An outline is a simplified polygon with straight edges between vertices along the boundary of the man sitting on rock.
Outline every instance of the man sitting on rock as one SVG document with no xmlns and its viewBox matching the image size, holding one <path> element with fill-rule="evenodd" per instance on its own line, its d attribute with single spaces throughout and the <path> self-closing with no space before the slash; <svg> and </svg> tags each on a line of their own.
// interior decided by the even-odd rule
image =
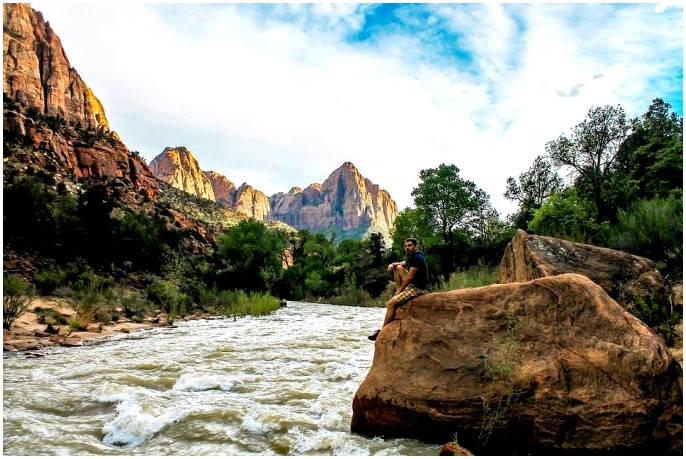
<svg viewBox="0 0 686 459">
<path fill-rule="evenodd" d="M 428 279 L 428 265 L 424 256 L 418 247 L 418 241 L 414 238 L 407 238 L 404 242 L 404 249 L 408 257 L 405 262 L 395 262 L 388 265 L 388 271 L 393 273 L 396 286 L 394 294 L 386 303 L 387 309 L 382 328 L 392 321 L 397 307 L 416 297 L 422 295 L 427 287 Z M 376 330 L 368 339 L 375 341 L 380 331 Z"/>
</svg>

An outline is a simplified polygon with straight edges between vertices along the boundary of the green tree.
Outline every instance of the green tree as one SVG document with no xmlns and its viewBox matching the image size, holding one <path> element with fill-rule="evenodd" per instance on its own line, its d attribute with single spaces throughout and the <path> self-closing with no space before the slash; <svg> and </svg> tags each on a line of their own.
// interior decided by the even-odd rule
<svg viewBox="0 0 686 459">
<path fill-rule="evenodd" d="M 410 208 L 406 208 L 397 214 L 393 228 L 391 228 L 390 235 L 392 239 L 392 244 L 391 251 L 397 255 L 404 253 L 403 245 L 406 238 L 411 237 L 416 237 L 422 246 L 426 245 L 426 237 L 430 235 L 430 229 L 427 223 L 423 218 L 422 214 L 416 209 Z"/>
<path fill-rule="evenodd" d="M 441 164 L 438 168 L 421 170 L 420 175 L 421 182 L 412 192 L 420 223 L 426 223 L 431 230 L 432 234 L 441 238 L 442 244 L 425 247 L 427 254 L 436 256 L 439 261 L 434 266 L 444 278 L 454 271 L 456 266 L 463 264 L 466 260 L 466 254 L 470 249 L 471 242 L 470 237 L 471 225 L 480 205 L 479 190 L 474 183 L 460 177 L 458 168 L 454 165 Z"/>
<path fill-rule="evenodd" d="M 243 221 L 218 237 L 218 249 L 227 267 L 222 280 L 222 289 L 239 289 L 249 292 L 267 290 L 267 283 L 282 275 L 282 254 L 285 250 L 287 242 L 281 232 L 268 230 L 263 223 L 252 218 Z"/>
<path fill-rule="evenodd" d="M 603 107 L 593 107 L 589 110 L 587 119 L 573 128 L 570 137 L 560 136 L 557 140 L 546 143 L 545 149 L 555 166 L 568 166 L 577 179 L 576 186 L 580 194 L 585 197 L 587 188 L 597 210 L 596 219 L 598 223 L 608 218 L 610 210 L 602 198 L 602 191 L 603 180 L 614 164 L 621 146 L 629 134 L 630 126 L 624 110 L 621 106 L 607 106 Z"/>
<path fill-rule="evenodd" d="M 622 145 L 614 168 L 604 184 L 603 197 L 614 209 L 626 209 L 637 199 L 665 198 L 677 191 L 682 194 L 683 184 L 683 119 L 671 111 L 671 106 L 659 98 L 654 100 L 643 116 L 632 120 L 632 132 Z"/>
<path fill-rule="evenodd" d="M 482 190 L 477 191 L 477 199 L 479 204 L 473 213 L 473 217 L 470 226 L 470 236 L 473 243 L 472 252 L 468 258 L 467 262 L 470 266 L 484 263 L 489 266 L 492 266 L 500 263 L 505 246 L 512 236 L 513 232 L 501 219 L 496 209 L 491 206 L 489 196 Z"/>
<path fill-rule="evenodd" d="M 54 243 L 53 237 L 55 233 L 55 224 L 53 216 L 53 205 L 56 197 L 51 190 L 33 176 L 28 175 L 24 177 L 6 177 L 3 192 L 3 212 L 4 222 L 3 235 L 5 243 L 11 247 L 20 250 L 28 250 L 35 249 L 43 251 Z"/>
<path fill-rule="evenodd" d="M 111 263 L 115 257 L 113 240 L 115 223 L 111 216 L 112 211 L 118 206 L 119 193 L 112 188 L 100 183 L 93 183 L 84 190 L 78 197 L 78 204 L 77 215 L 81 223 L 81 231 L 75 234 L 80 239 L 79 254 L 88 261 L 90 265 L 97 269 L 109 269 Z"/>
<path fill-rule="evenodd" d="M 441 236 L 446 246 L 452 246 L 453 234 L 457 228 L 467 228 L 472 212 L 476 210 L 479 204 L 477 187 L 474 183 L 460 177 L 458 168 L 454 165 L 441 164 L 438 168 L 421 170 L 419 175 L 421 182 L 411 193 L 414 198 L 414 202 L 417 209 L 430 224 Z"/>
<path fill-rule="evenodd" d="M 533 217 L 533 213 L 536 209 L 540 208 L 548 197 L 562 189 L 562 180 L 558 173 L 553 171 L 551 163 L 542 156 L 538 156 L 534 161 L 532 165 L 527 172 L 520 174 L 518 182 L 514 177 L 507 178 L 507 185 L 504 197 L 512 201 L 517 201 L 519 206 L 517 214 L 513 217 L 513 221 L 518 228 L 527 229 L 529 220 Z"/>
</svg>

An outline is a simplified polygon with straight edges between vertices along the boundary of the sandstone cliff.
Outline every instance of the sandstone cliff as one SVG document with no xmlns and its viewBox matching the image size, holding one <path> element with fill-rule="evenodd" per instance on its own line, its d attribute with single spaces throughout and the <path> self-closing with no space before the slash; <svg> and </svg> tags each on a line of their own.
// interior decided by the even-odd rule
<svg viewBox="0 0 686 459">
<path fill-rule="evenodd" d="M 245 183 L 244 183 L 236 190 L 236 199 L 233 207 L 249 216 L 262 221 L 269 219 L 270 209 L 269 198 L 262 192 Z"/>
<path fill-rule="evenodd" d="M 232 207 L 236 200 L 236 188 L 234 184 L 223 175 L 215 171 L 203 171 L 203 174 L 209 179 L 217 203 L 226 205 Z"/>
<path fill-rule="evenodd" d="M 226 177 L 214 171 L 202 171 L 197 160 L 186 147 L 167 147 L 163 152 L 152 160 L 150 167 L 156 177 L 178 189 L 186 192 L 194 196 L 214 201 L 243 213 L 250 217 L 263 221 L 268 219 L 270 212 L 269 199 L 264 193 L 245 183 L 238 188 Z"/>
<path fill-rule="evenodd" d="M 391 198 L 387 191 L 363 177 L 352 163 L 346 162 L 332 173 L 321 185 L 313 184 L 303 190 L 299 188 L 293 188 L 287 193 L 278 193 L 269 198 L 272 209 L 271 218 L 282 221 L 297 228 L 318 232 L 327 232 L 335 229 L 342 237 L 359 237 L 370 231 L 378 231 L 387 236 L 398 212 L 396 204 Z"/>
<path fill-rule="evenodd" d="M 141 191 L 150 198 L 155 197 L 158 191 L 157 182 L 144 160 L 130 152 L 115 133 L 110 131 L 103 107 L 70 64 L 59 38 L 44 20 L 42 15 L 25 4 L 3 4 L 3 22 L 4 44 L 3 65 L 4 69 L 3 88 L 6 99 L 3 114 L 3 134 L 6 141 L 32 148 L 33 154 L 23 153 L 21 161 L 57 172 L 68 182 L 68 177 L 106 179 L 135 192 Z M 26 116 L 30 109 L 35 109 L 40 116 Z M 45 120 L 33 118 L 48 118 L 61 121 L 49 124 Z M 77 128 L 89 130 L 88 135 L 79 134 Z"/>
<path fill-rule="evenodd" d="M 184 147 L 176 147 L 178 148 L 166 147 L 163 152 L 152 160 L 150 164 L 150 169 L 157 178 L 175 187 L 192 195 L 213 201 L 215 201 L 215 196 L 211 181 L 200 169 L 198 162 L 191 152 Z"/>
<path fill-rule="evenodd" d="M 60 117 L 69 123 L 75 124 L 88 128 L 102 127 L 109 131 L 109 126 L 101 103 L 84 83 L 76 70 L 71 67 L 59 38 L 44 19 L 41 13 L 34 10 L 27 4 L 17 3 L 4 3 L 3 8 L 3 66 L 4 72 L 3 93 L 12 99 L 24 105 L 38 109 L 40 113 L 51 116 Z"/>
<path fill-rule="evenodd" d="M 42 169 L 53 171 L 66 182 L 71 182 L 71 177 L 80 178 L 104 179 L 111 181 L 118 187 L 124 186 L 122 191 L 141 192 L 149 198 L 154 198 L 158 192 L 158 182 L 143 159 L 131 153 L 120 141 L 111 138 L 106 142 L 95 141 L 89 144 L 79 140 L 66 137 L 16 111 L 6 110 L 3 113 L 3 136 L 6 141 L 29 147 L 28 151 L 20 151 L 22 156 L 15 158 L 6 151 L 6 159 L 18 160 L 24 164 L 32 164 Z M 132 198 L 132 202 L 138 199 Z"/>
</svg>

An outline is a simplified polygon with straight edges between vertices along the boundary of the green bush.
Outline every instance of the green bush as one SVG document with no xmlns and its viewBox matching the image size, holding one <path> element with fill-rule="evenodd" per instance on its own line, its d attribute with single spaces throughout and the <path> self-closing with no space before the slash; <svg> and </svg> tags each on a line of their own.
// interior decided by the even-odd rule
<svg viewBox="0 0 686 459">
<path fill-rule="evenodd" d="M 637 201 L 626 211 L 622 210 L 618 212 L 618 223 L 617 230 L 611 241 L 613 247 L 638 255 L 646 257 L 654 261 L 669 274 L 676 278 L 682 278 L 683 260 L 683 199 L 672 195 L 667 198 L 644 199 Z"/>
<path fill-rule="evenodd" d="M 68 325 L 72 331 L 86 331 L 89 323 L 89 321 L 81 317 L 77 317 L 77 318 L 70 319 L 68 322 Z"/>
<path fill-rule="evenodd" d="M 178 311 L 178 306 L 180 299 L 179 287 L 172 282 L 159 279 L 152 282 L 147 288 L 147 299 L 160 306 L 167 314 Z"/>
<path fill-rule="evenodd" d="M 439 289 L 441 291 L 448 291 L 466 288 L 478 287 L 497 283 L 499 267 L 488 267 L 483 265 L 471 266 L 467 271 L 459 271 L 451 274 L 450 278 L 446 281 L 442 282 Z"/>
<path fill-rule="evenodd" d="M 125 293 L 120 293 L 119 301 L 122 306 L 125 317 L 130 318 L 136 316 L 142 317 L 152 309 L 149 302 L 137 291 L 130 291 Z M 116 319 L 113 314 L 112 320 L 118 320 L 118 315 Z"/>
<path fill-rule="evenodd" d="M 608 229 L 607 225 L 596 223 L 597 211 L 594 203 L 579 196 L 575 188 L 569 188 L 561 192 L 554 194 L 538 209 L 534 211 L 534 217 L 529 223 L 528 228 L 531 233 L 584 243 L 597 244 L 605 239 Z"/>
<path fill-rule="evenodd" d="M 5 274 L 3 277 L 3 328 L 9 330 L 13 322 L 26 311 L 33 301 L 35 293 L 33 287 L 27 280 L 20 276 L 12 274 Z"/>
<path fill-rule="evenodd" d="M 381 307 L 385 306 L 385 298 L 388 299 L 391 295 L 383 296 L 373 296 L 364 289 L 349 286 L 351 287 L 342 288 L 339 294 L 326 299 L 326 303 L 330 304 L 347 305 L 351 305 L 367 307 Z M 388 279 L 386 279 L 386 284 L 388 284 Z"/>
<path fill-rule="evenodd" d="M 670 305 L 660 304 L 651 297 L 646 298 L 634 297 L 634 307 L 632 311 L 633 315 L 642 321 L 657 333 L 663 337 L 668 346 L 674 346 L 676 335 L 675 328 L 681 321 L 679 314 L 673 311 Z"/>
<path fill-rule="evenodd" d="M 34 276 L 33 280 L 39 294 L 44 295 L 50 295 L 54 293 L 57 288 L 65 283 L 65 274 L 62 269 L 56 268 L 56 269 L 37 272 Z"/>
<path fill-rule="evenodd" d="M 49 326 L 67 325 L 67 317 L 51 308 L 45 308 L 35 307 L 34 312 L 37 316 L 37 322 L 41 324 L 45 324 Z"/>
<path fill-rule="evenodd" d="M 214 295 L 210 292 L 203 293 L 203 303 L 206 308 L 210 305 L 217 310 L 221 311 L 224 315 L 235 318 L 247 315 L 266 315 L 280 308 L 281 303 L 279 299 L 268 294 L 257 292 L 252 292 L 248 294 L 241 290 L 226 290 L 218 292 Z"/>
</svg>

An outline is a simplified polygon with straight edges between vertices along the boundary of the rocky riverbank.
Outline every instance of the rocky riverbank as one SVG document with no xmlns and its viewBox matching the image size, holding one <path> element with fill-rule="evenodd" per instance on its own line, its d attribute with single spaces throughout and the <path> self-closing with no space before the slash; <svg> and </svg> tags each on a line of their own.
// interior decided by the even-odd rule
<svg viewBox="0 0 686 459">
<path fill-rule="evenodd" d="M 56 329 L 54 333 L 48 333 L 46 324 L 39 323 L 39 318 L 35 308 L 52 309 L 68 318 L 75 317 L 76 312 L 65 300 L 51 297 L 39 297 L 33 301 L 28 310 L 14 321 L 10 330 L 3 330 L 3 350 L 11 352 L 22 351 L 39 351 L 44 348 L 55 346 L 77 347 L 98 342 L 118 334 L 127 334 L 153 327 L 169 326 L 173 324 L 164 313 L 158 311 L 152 316 L 144 318 L 141 322 L 134 322 L 127 318 L 121 318 L 116 321 L 105 323 L 96 322 L 88 324 L 85 331 L 74 331 L 67 325 L 63 325 Z"/>
</svg>

